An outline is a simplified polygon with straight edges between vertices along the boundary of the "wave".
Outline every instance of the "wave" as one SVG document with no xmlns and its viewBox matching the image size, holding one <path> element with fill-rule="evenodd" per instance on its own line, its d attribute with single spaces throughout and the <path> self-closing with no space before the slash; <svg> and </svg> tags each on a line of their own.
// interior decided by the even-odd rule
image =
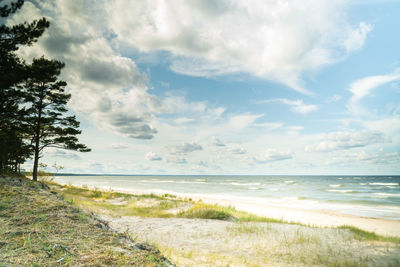
<svg viewBox="0 0 400 267">
<path fill-rule="evenodd" d="M 339 187 L 343 187 L 343 184 L 330 184 L 329 187 L 338 188 Z"/>
<path fill-rule="evenodd" d="M 359 193 L 358 191 L 352 190 L 344 190 L 332 189 L 330 190 L 326 190 L 330 192 L 347 193 Z"/>
<path fill-rule="evenodd" d="M 373 195 L 378 196 L 380 198 L 400 198 L 400 193 L 373 193 Z"/>
<path fill-rule="evenodd" d="M 229 184 L 237 186 L 248 186 L 257 185 L 261 185 L 261 183 L 243 183 L 231 182 L 233 183 L 229 183 Z"/>
<path fill-rule="evenodd" d="M 252 190 L 260 190 L 264 188 L 259 187 L 250 187 L 247 189 Z"/>
<path fill-rule="evenodd" d="M 292 180 L 288 180 L 284 182 L 286 183 L 284 184 L 293 184 L 297 182 Z"/>
<path fill-rule="evenodd" d="M 399 186 L 399 183 L 384 183 L 376 182 L 374 183 L 367 183 L 370 185 L 387 186 Z"/>
<path fill-rule="evenodd" d="M 156 184 L 167 183 L 184 184 L 205 184 L 208 182 L 196 181 L 182 181 L 166 180 L 139 180 L 139 182 L 146 183 L 152 183 Z"/>
</svg>

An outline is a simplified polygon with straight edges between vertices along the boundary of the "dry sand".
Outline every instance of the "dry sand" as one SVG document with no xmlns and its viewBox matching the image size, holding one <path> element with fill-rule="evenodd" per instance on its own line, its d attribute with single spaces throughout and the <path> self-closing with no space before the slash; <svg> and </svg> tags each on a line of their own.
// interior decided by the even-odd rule
<svg viewBox="0 0 400 267">
<path fill-rule="evenodd" d="M 160 248 L 161 252 L 179 266 L 324 266 L 328 265 L 337 266 L 398 266 L 400 262 L 400 245 L 396 244 L 380 242 L 368 242 L 357 240 L 350 231 L 331 228 L 316 228 L 278 223 L 242 223 L 203 219 L 163 218 L 146 218 L 127 216 L 116 218 L 108 216 L 102 216 L 112 228 L 120 232 L 127 232 L 135 239 L 153 244 Z"/>
<path fill-rule="evenodd" d="M 331 210 L 324 210 L 304 207 L 300 207 L 288 201 L 280 201 L 268 202 L 268 200 L 264 200 L 247 198 L 222 196 L 215 196 L 188 194 L 176 194 L 183 198 L 190 198 L 195 201 L 201 201 L 208 204 L 218 204 L 222 206 L 231 206 L 238 210 L 243 211 L 262 216 L 279 219 L 290 222 L 296 222 L 312 226 L 327 227 L 346 225 L 354 226 L 367 231 L 374 232 L 381 235 L 400 237 L 400 221 L 396 220 L 363 217 L 346 214 Z M 144 194 L 153 193 L 150 191 L 127 191 L 121 190 L 120 192 L 136 194 Z"/>
<path fill-rule="evenodd" d="M 333 228 L 326 228 L 325 226 L 351 225 L 380 234 L 394 236 L 400 236 L 400 221 L 369 218 L 348 215 L 326 210 L 314 210 L 289 207 L 288 203 L 260 203 L 250 199 L 197 196 L 190 195 L 193 200 L 200 200 L 205 203 L 229 206 L 258 215 L 286 220 L 321 227 L 310 227 L 280 223 L 243 223 L 202 219 L 166 218 L 145 218 L 129 216 L 117 217 L 102 215 L 103 219 L 109 222 L 111 227 L 120 232 L 127 232 L 135 239 L 151 243 L 160 248 L 163 254 L 169 258 L 179 266 L 324 266 L 328 265 L 337 266 L 400 266 L 400 245 L 395 243 L 358 240 L 351 231 Z M 185 194 L 180 197 L 190 197 Z"/>
<path fill-rule="evenodd" d="M 191 198 L 197 200 L 201 199 L 204 203 L 215 204 L 234 207 L 238 210 L 245 211 L 254 214 L 272 218 L 282 219 L 291 222 L 298 222 L 303 224 L 323 227 L 330 226 L 351 225 L 367 231 L 371 231 L 381 235 L 394 236 L 400 237 L 400 221 L 394 220 L 371 218 L 350 215 L 337 212 L 330 210 L 318 210 L 295 208 L 288 207 L 287 203 L 279 203 L 269 204 L 265 202 L 261 203 L 255 201 L 255 200 L 243 198 L 216 198 L 206 197 L 193 197 Z"/>
</svg>

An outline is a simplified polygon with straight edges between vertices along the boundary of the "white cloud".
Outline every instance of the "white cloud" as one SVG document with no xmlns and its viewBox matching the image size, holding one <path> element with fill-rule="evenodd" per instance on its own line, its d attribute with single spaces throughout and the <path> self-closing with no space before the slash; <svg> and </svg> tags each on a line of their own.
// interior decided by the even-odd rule
<svg viewBox="0 0 400 267">
<path fill-rule="evenodd" d="M 25 3 L 20 13 L 17 14 L 16 19 L 30 21 L 45 14 L 51 22 L 50 27 L 34 46 L 20 49 L 21 55 L 29 61 L 34 57 L 39 57 L 44 54 L 50 58 L 59 59 L 67 64 L 60 77 L 68 82 L 68 89 L 72 96 L 69 106 L 75 111 L 87 114 L 90 120 L 99 127 L 131 138 L 152 139 L 157 132 L 151 124 L 154 114 L 162 110 L 162 106 L 156 96 L 148 94 L 147 77 L 139 71 L 135 63 L 129 58 L 121 56 L 113 47 L 104 34 L 105 28 L 99 28 L 98 15 L 92 16 L 84 12 L 93 12 L 92 8 L 82 9 L 80 1 L 69 1 L 61 0 L 36 3 L 41 10 L 31 3 Z"/>
<path fill-rule="evenodd" d="M 187 164 L 187 162 L 186 158 L 180 157 L 168 157 L 167 160 L 168 163 L 183 164 Z"/>
<path fill-rule="evenodd" d="M 114 144 L 110 144 L 109 147 L 112 149 L 120 150 L 129 148 L 129 146 L 121 143 L 112 143 Z"/>
<path fill-rule="evenodd" d="M 291 159 L 293 158 L 292 153 L 290 150 L 286 151 L 278 151 L 277 149 L 273 148 L 269 148 L 263 153 L 253 158 L 256 163 L 261 163 L 261 164 L 284 160 Z"/>
<path fill-rule="evenodd" d="M 172 150 L 172 154 L 184 154 L 192 152 L 201 150 L 203 149 L 201 145 L 196 142 L 193 142 L 189 143 L 185 143 L 181 145 L 175 146 Z"/>
<path fill-rule="evenodd" d="M 381 132 L 364 130 L 359 132 L 333 132 L 326 135 L 323 141 L 321 141 L 316 144 L 304 147 L 306 152 L 325 152 L 345 149 L 349 149 L 359 147 L 364 147 L 372 144 L 381 143 L 385 141 L 384 136 Z"/>
<path fill-rule="evenodd" d="M 354 101 L 358 101 L 369 94 L 372 90 L 387 83 L 395 81 L 400 80 L 400 69 L 395 71 L 395 72 L 390 74 L 384 75 L 371 76 L 360 79 L 350 84 L 350 86 L 349 90 L 353 95 L 351 101 L 356 102 Z"/>
<path fill-rule="evenodd" d="M 343 98 L 341 97 L 343 96 L 339 95 L 336 94 L 332 96 L 326 101 L 329 102 L 338 102 Z"/>
<path fill-rule="evenodd" d="M 221 141 L 221 140 L 214 136 L 212 136 L 212 145 L 217 146 L 222 146 L 222 147 L 226 145 Z"/>
<path fill-rule="evenodd" d="M 229 152 L 233 154 L 246 154 L 246 150 L 244 148 L 240 147 L 230 147 L 228 148 L 228 152 Z"/>
<path fill-rule="evenodd" d="M 308 70 L 313 70 L 340 60 L 350 52 L 360 48 L 364 43 L 367 34 L 372 27 L 362 22 L 357 26 L 351 26 L 345 14 L 348 1 L 313 0 L 297 1 L 233 1 L 223 0 L 219 2 L 199 0 L 188 1 L 180 0 L 172 2 L 168 1 L 141 1 L 115 0 L 103 2 L 108 15 L 102 18 L 115 35 L 116 39 L 145 53 L 151 53 L 157 51 L 169 51 L 171 69 L 177 72 L 197 76 L 213 76 L 241 72 L 245 72 L 266 79 L 281 82 L 302 93 L 307 93 L 301 82 L 301 74 Z M 341 32 L 336 29 L 346 29 Z"/>
<path fill-rule="evenodd" d="M 151 151 L 149 152 L 145 155 L 145 159 L 149 161 L 161 161 L 162 159 L 162 157 L 155 153 Z"/>
<path fill-rule="evenodd" d="M 79 160 L 82 158 L 75 152 L 67 150 L 63 150 L 54 148 L 46 148 L 45 153 L 46 151 L 46 156 L 51 158 L 51 157 L 68 159 Z"/>
<path fill-rule="evenodd" d="M 306 114 L 317 110 L 318 108 L 316 105 L 306 104 L 303 103 L 303 100 L 297 99 L 299 100 L 291 100 L 283 98 L 278 98 L 280 99 L 271 99 L 258 102 L 261 103 L 268 103 L 277 102 L 285 104 L 291 106 L 291 110 L 297 113 L 304 114 Z"/>
<path fill-rule="evenodd" d="M 229 120 L 230 127 L 231 127 L 235 130 L 239 130 L 252 126 L 253 124 L 257 119 L 262 117 L 264 115 L 258 115 L 246 113 L 247 114 L 235 115 L 237 116 L 232 116 Z"/>
<path fill-rule="evenodd" d="M 372 25 L 367 24 L 363 22 L 360 22 L 359 27 L 360 28 L 349 29 L 350 34 L 344 43 L 345 46 L 347 51 L 349 52 L 360 49 L 363 45 L 364 45 L 367 34 L 373 29 Z"/>
<path fill-rule="evenodd" d="M 357 153 L 342 154 L 331 159 L 326 162 L 327 165 L 339 165 L 346 166 L 355 164 L 360 164 L 364 163 L 378 165 L 386 165 L 400 162 L 400 157 L 398 152 L 393 152 L 385 153 L 382 149 L 377 152 L 369 152 L 361 151 Z"/>
<path fill-rule="evenodd" d="M 399 80 L 400 80 L 400 69 L 397 69 L 396 71 L 390 74 L 384 75 L 379 75 L 366 77 L 358 80 L 350 84 L 349 91 L 353 94 L 348 105 L 349 110 L 356 115 L 366 113 L 362 107 L 359 103 L 361 99 L 369 95 L 371 91 L 385 84 Z"/>
</svg>

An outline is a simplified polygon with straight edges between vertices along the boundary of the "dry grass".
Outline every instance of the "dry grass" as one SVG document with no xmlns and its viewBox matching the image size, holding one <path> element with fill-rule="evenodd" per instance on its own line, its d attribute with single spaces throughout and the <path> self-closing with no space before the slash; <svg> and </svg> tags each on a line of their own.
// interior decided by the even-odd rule
<svg viewBox="0 0 400 267">
<path fill-rule="evenodd" d="M 93 216 L 83 212 L 74 205 L 64 200 L 62 196 L 53 191 L 49 190 L 47 186 L 41 183 L 36 183 L 24 178 L 6 178 L 0 177 L 0 266 L 52 266 L 57 265 L 72 266 L 166 266 L 169 262 L 154 248 L 149 246 L 137 244 L 125 235 L 108 230 L 108 226 Z"/>
<path fill-rule="evenodd" d="M 116 229 L 120 227 L 120 232 L 127 231 L 129 225 L 129 233 L 140 239 L 157 245 L 162 252 L 181 266 L 328 266 L 400 266 L 400 239 L 395 237 L 386 237 L 367 232 L 354 227 L 344 226 L 337 228 L 320 228 L 253 215 L 233 208 L 206 204 L 176 197 L 171 195 L 133 195 L 107 191 L 92 190 L 70 186 L 55 185 L 54 189 L 63 193 L 66 198 L 84 208 L 102 214 L 110 215 Z M 132 219 L 136 217 L 123 217 L 119 216 L 139 216 L 146 219 Z M 212 226 L 206 226 L 212 222 L 206 219 L 214 219 Z M 177 209 L 181 210 L 177 213 L 170 212 Z M 187 220 L 187 218 L 198 220 Z"/>
</svg>

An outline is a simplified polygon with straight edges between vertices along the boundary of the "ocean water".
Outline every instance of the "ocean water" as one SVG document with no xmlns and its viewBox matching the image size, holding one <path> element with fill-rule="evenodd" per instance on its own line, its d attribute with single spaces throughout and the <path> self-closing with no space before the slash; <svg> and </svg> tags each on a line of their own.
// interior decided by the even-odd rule
<svg viewBox="0 0 400 267">
<path fill-rule="evenodd" d="M 79 186 L 86 185 L 106 189 L 129 191 L 151 192 L 160 194 L 167 193 L 182 195 L 205 196 L 227 199 L 231 198 L 240 199 L 246 198 L 258 202 L 281 206 L 305 209 L 324 210 L 331 210 L 347 214 L 366 217 L 400 220 L 400 176 L 242 176 L 209 176 L 205 175 L 181 176 L 139 175 L 141 176 L 57 176 L 55 181 L 64 184 L 70 183 Z"/>
</svg>

